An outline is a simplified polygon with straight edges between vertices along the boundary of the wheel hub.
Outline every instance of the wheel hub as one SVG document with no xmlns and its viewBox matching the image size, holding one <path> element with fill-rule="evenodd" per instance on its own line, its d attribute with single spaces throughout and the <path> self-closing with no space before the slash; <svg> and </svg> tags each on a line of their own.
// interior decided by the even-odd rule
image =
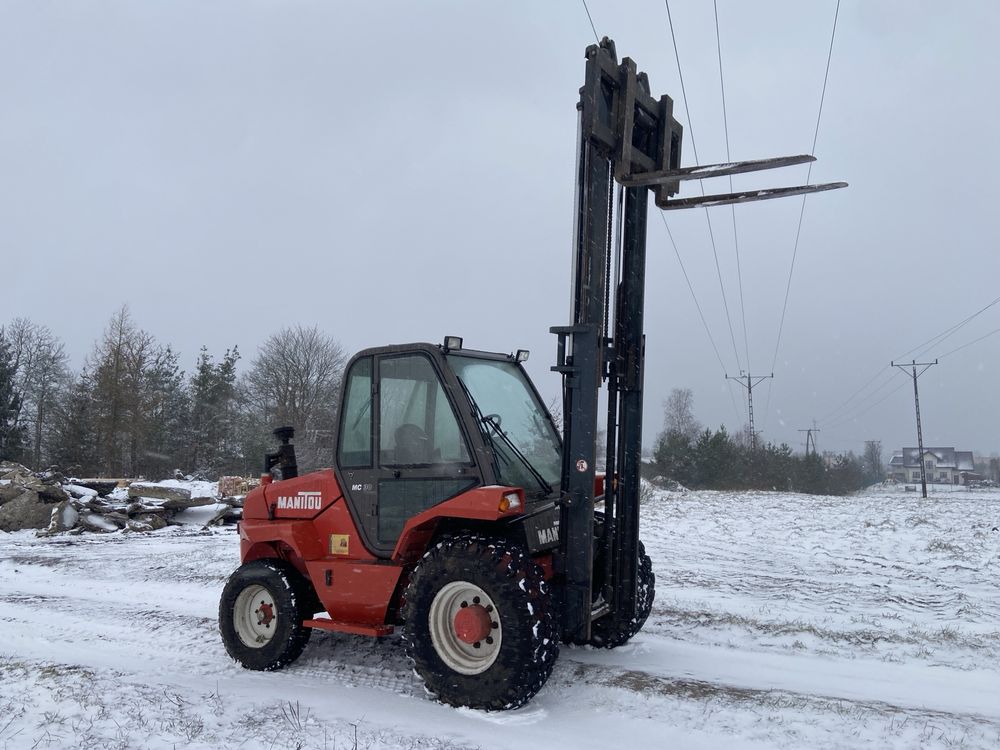
<svg viewBox="0 0 1000 750">
<path fill-rule="evenodd" d="M 261 600 L 259 607 L 255 611 L 258 625 L 262 625 L 266 628 L 268 628 L 274 619 L 274 612 L 273 605 Z"/>
<path fill-rule="evenodd" d="M 244 644 L 251 648 L 261 648 L 271 641 L 279 624 L 279 613 L 274 597 L 266 587 L 255 583 L 243 589 L 237 597 L 233 609 L 233 624 L 237 635 Z"/>
<path fill-rule="evenodd" d="M 457 637 L 466 644 L 473 644 L 484 640 L 490 635 L 492 628 L 492 619 L 486 608 L 478 604 L 462 607 L 456 614 L 454 620 L 454 627 Z"/>
<path fill-rule="evenodd" d="M 469 581 L 457 580 L 444 585 L 434 597 L 429 609 L 428 618 L 431 640 L 438 655 L 446 667 L 460 674 L 469 675 L 481 674 L 490 668 L 496 660 L 501 648 L 503 636 L 502 619 L 495 603 L 483 588 Z"/>
</svg>

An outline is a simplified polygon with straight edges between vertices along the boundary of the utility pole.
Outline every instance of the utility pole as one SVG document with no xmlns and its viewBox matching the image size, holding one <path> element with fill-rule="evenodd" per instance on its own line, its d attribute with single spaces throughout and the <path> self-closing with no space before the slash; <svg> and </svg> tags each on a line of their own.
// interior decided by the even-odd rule
<svg viewBox="0 0 1000 750">
<path fill-rule="evenodd" d="M 922 493 L 923 498 L 927 498 L 926 472 L 925 468 L 919 402 L 917 379 L 922 374 L 930 367 L 939 364 L 936 358 L 934 362 L 926 363 L 916 363 L 913 359 L 909 365 L 903 364 L 890 363 L 892 367 L 899 368 L 901 371 L 906 372 L 905 368 L 910 366 L 912 373 L 916 417 L 918 444 L 918 459 L 920 466 Z M 917 367 L 923 368 L 918 374 Z"/>
<path fill-rule="evenodd" d="M 754 422 L 752 396 L 752 389 L 765 379 L 773 378 L 773 374 L 762 376 L 753 376 L 748 373 L 739 376 L 731 376 L 725 375 L 727 379 L 734 380 L 747 389 L 748 399 L 748 408 L 749 424 L 751 447 L 751 456 L 756 452 L 756 434 L 754 428 Z"/>
<path fill-rule="evenodd" d="M 820 429 L 813 427 L 815 428 L 800 429 L 797 431 L 807 433 L 806 440 L 806 457 L 808 457 L 810 452 L 810 443 L 812 446 L 813 455 L 817 453 L 816 441 L 813 434 L 821 431 Z"/>
</svg>

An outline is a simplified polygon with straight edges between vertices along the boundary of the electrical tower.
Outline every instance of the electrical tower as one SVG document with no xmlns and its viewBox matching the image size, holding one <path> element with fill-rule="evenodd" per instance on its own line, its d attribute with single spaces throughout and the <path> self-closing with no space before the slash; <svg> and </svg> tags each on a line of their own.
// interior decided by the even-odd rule
<svg viewBox="0 0 1000 750">
<path fill-rule="evenodd" d="M 751 447 L 751 454 L 756 453 L 756 433 L 754 427 L 754 422 L 752 396 L 753 388 L 757 386 L 762 381 L 773 377 L 773 373 L 765 376 L 755 376 L 748 373 L 738 376 L 731 376 L 725 375 L 727 379 L 734 380 L 747 389 L 748 399 L 748 412 Z"/>
<path fill-rule="evenodd" d="M 920 472 L 923 498 L 927 498 L 926 472 L 925 470 L 924 455 L 917 380 L 919 376 L 932 366 L 939 364 L 936 358 L 934 362 L 926 363 L 916 363 L 913 359 L 909 365 L 890 362 L 891 366 L 898 368 L 905 373 L 905 367 L 910 367 L 912 372 L 916 418 L 918 443 L 918 459 L 920 466 Z M 923 368 L 918 374 L 917 367 Z"/>
<path fill-rule="evenodd" d="M 811 445 L 813 454 L 817 454 L 816 440 L 813 434 L 821 431 L 820 429 L 813 427 L 815 428 L 800 429 L 797 431 L 807 433 L 806 438 L 806 448 L 805 453 L 807 458 L 810 454 L 810 445 Z"/>
</svg>

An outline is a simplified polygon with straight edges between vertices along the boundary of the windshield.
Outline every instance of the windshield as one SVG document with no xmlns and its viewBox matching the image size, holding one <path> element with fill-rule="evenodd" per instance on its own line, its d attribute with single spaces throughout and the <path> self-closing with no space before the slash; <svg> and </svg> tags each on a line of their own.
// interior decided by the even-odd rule
<svg viewBox="0 0 1000 750">
<path fill-rule="evenodd" d="M 559 437 L 522 369 L 514 362 L 478 359 L 450 353 L 447 357 L 453 369 L 466 388 L 482 415 L 481 429 L 488 444 L 492 445 L 497 461 L 501 481 L 507 485 L 523 487 L 538 487 L 539 483 L 534 475 L 535 471 L 549 486 L 558 487 L 561 473 L 561 451 Z M 523 459 L 517 456 L 518 451 L 523 455 Z M 507 440 L 517 449 L 512 449 Z"/>
</svg>

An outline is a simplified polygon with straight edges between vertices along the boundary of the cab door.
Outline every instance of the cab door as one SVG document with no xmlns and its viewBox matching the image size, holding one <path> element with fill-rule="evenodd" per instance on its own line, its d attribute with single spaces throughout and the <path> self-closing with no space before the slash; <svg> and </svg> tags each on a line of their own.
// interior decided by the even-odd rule
<svg viewBox="0 0 1000 750">
<path fill-rule="evenodd" d="M 346 376 L 338 450 L 338 463 L 347 497 L 369 549 L 382 558 L 390 555 L 407 519 L 480 483 L 468 442 L 455 415 L 455 409 L 431 355 L 421 351 L 378 353 L 355 360 Z"/>
</svg>

